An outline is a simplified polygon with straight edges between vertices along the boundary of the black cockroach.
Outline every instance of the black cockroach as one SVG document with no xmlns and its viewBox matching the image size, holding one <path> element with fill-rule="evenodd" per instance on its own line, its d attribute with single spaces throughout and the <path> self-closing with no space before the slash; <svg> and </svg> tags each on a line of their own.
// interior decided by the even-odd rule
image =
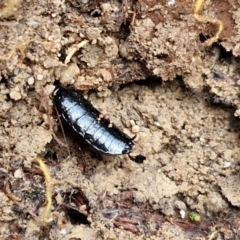
<svg viewBox="0 0 240 240">
<path fill-rule="evenodd" d="M 113 155 L 128 154 L 131 150 L 133 145 L 133 141 L 135 137 L 131 138 L 118 129 L 115 125 L 111 124 L 107 119 L 103 118 L 99 118 L 100 112 L 92 106 L 92 104 L 88 101 L 77 91 L 71 90 L 61 87 L 57 87 L 53 93 L 55 105 L 59 113 L 64 119 L 74 130 L 77 133 L 81 136 L 94 148 L 103 153 Z"/>
</svg>

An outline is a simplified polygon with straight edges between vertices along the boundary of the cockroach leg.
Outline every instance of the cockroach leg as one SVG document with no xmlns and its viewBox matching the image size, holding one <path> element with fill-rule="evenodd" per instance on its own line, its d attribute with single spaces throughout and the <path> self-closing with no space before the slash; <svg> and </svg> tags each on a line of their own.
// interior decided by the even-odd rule
<svg viewBox="0 0 240 240">
<path fill-rule="evenodd" d="M 60 117 L 61 116 L 58 111 L 56 107 L 55 108 L 56 112 L 58 117 L 60 126 L 62 131 L 65 142 L 64 144 L 55 134 L 54 131 L 52 131 L 54 139 L 56 140 L 58 144 L 62 146 L 67 147 L 69 155 L 70 155 L 70 151 L 69 146 L 68 146 L 66 137 L 62 123 Z"/>
</svg>

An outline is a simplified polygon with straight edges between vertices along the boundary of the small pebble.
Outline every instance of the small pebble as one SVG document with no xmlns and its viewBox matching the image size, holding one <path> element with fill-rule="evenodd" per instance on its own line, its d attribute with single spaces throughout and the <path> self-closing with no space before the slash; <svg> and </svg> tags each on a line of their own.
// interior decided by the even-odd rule
<svg viewBox="0 0 240 240">
<path fill-rule="evenodd" d="M 174 202 L 175 207 L 180 210 L 185 210 L 186 212 L 187 208 L 186 205 L 183 201 L 177 200 Z"/>
<path fill-rule="evenodd" d="M 239 109 L 235 111 L 234 115 L 235 117 L 239 117 L 240 115 L 240 109 Z"/>
<path fill-rule="evenodd" d="M 180 215 L 182 219 L 184 219 L 186 215 L 186 212 L 184 210 L 180 210 Z"/>
<path fill-rule="evenodd" d="M 139 131 L 139 126 L 138 125 L 134 125 L 133 127 L 132 125 L 132 132 L 134 133 L 138 133 Z"/>
<path fill-rule="evenodd" d="M 86 205 L 82 205 L 81 207 L 80 205 L 80 211 L 84 211 L 87 210 L 87 206 Z"/>
<path fill-rule="evenodd" d="M 34 83 L 34 79 L 35 78 L 31 77 L 30 78 L 29 77 L 27 81 L 29 85 L 33 85 Z"/>
<path fill-rule="evenodd" d="M 130 123 L 133 127 L 135 125 L 135 121 L 134 120 L 130 120 Z"/>
<path fill-rule="evenodd" d="M 22 169 L 17 169 L 14 173 L 14 177 L 19 179 L 22 178 L 23 178 L 23 173 Z"/>
<path fill-rule="evenodd" d="M 62 234 L 60 235 L 66 235 L 67 232 L 66 229 L 61 229 L 60 233 Z"/>
<path fill-rule="evenodd" d="M 21 99 L 22 97 L 20 93 L 21 92 L 19 92 L 15 90 L 11 90 L 10 95 L 9 93 L 10 98 L 16 101 Z"/>
<path fill-rule="evenodd" d="M 231 162 L 226 161 L 225 163 L 224 161 L 224 166 L 222 167 L 227 168 L 231 166 Z"/>
<path fill-rule="evenodd" d="M 135 124 L 135 121 L 134 120 L 130 120 L 130 124 L 132 125 L 132 132 L 134 133 L 138 133 L 139 131 L 139 126 Z"/>
<path fill-rule="evenodd" d="M 37 74 L 37 80 L 41 81 L 42 79 L 43 81 L 43 75 L 41 74 Z"/>
</svg>

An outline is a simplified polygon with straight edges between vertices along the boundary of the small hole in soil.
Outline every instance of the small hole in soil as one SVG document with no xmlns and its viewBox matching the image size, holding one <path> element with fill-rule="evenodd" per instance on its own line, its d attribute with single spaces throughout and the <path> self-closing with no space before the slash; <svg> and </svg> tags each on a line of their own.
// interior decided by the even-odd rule
<svg viewBox="0 0 240 240">
<path fill-rule="evenodd" d="M 6 85 L 8 81 L 7 77 L 6 77 L 3 75 L 1 75 L 1 79 L 0 82 L 5 84 Z"/>
<path fill-rule="evenodd" d="M 55 86 L 60 86 L 61 85 L 59 80 L 55 80 L 54 83 Z"/>
<path fill-rule="evenodd" d="M 44 159 L 49 159 L 54 161 L 58 161 L 58 157 L 56 152 L 51 150 L 49 150 L 49 152 L 48 150 L 44 156 Z"/>
<path fill-rule="evenodd" d="M 222 62 L 227 62 L 225 63 L 231 64 L 233 55 L 232 52 L 233 51 L 226 51 L 226 49 L 220 45 L 216 44 L 213 44 L 213 46 L 217 46 L 219 48 L 220 52 L 219 60 Z"/>
<path fill-rule="evenodd" d="M 68 216 L 71 223 L 76 225 L 79 224 L 90 224 L 90 223 L 87 219 L 89 212 L 90 208 L 89 207 L 89 202 L 85 195 L 84 194 L 80 189 L 73 189 L 66 192 L 67 193 L 62 193 L 62 196 L 64 196 L 64 205 L 66 213 Z"/>
<path fill-rule="evenodd" d="M 72 209 L 68 209 L 66 212 L 66 213 L 68 216 L 70 220 L 71 224 L 76 225 L 82 224 L 87 225 L 91 224 L 90 223 L 87 219 L 87 215 L 86 217 L 84 214 L 82 214 L 76 210 Z"/>
<path fill-rule="evenodd" d="M 168 58 L 168 54 L 162 53 L 161 54 L 157 54 L 156 57 L 159 59 L 164 59 Z"/>
<path fill-rule="evenodd" d="M 146 79 L 137 81 L 135 84 L 138 85 L 143 86 L 147 86 L 152 89 L 153 88 L 154 88 L 162 84 L 162 82 L 161 78 L 151 77 L 147 77 Z"/>
<path fill-rule="evenodd" d="M 31 66 L 32 62 L 29 58 L 25 57 L 23 60 L 23 64 L 28 65 L 26 66 Z"/>
<path fill-rule="evenodd" d="M 201 43 L 205 42 L 206 40 L 210 38 L 210 37 L 201 33 L 200 35 L 199 33 L 199 39 Z"/>
<path fill-rule="evenodd" d="M 145 159 L 146 161 L 146 157 L 140 154 L 138 155 L 133 158 L 131 158 L 133 161 L 139 164 L 142 164 Z"/>
<path fill-rule="evenodd" d="M 129 36 L 131 32 L 130 27 L 130 21 L 126 20 L 128 21 L 123 22 L 120 26 L 120 30 L 121 34 L 125 37 L 125 39 Z"/>
</svg>

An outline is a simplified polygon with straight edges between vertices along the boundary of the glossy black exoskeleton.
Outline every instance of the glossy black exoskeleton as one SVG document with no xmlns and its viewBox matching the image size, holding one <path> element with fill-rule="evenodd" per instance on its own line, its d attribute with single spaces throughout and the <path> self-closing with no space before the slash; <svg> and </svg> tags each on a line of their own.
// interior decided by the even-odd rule
<svg viewBox="0 0 240 240">
<path fill-rule="evenodd" d="M 61 87 L 57 87 L 53 94 L 56 107 L 58 111 L 67 123 L 94 148 L 103 153 L 113 155 L 127 154 L 131 151 L 133 144 L 133 138 L 131 138 L 125 134 L 107 120 L 103 118 L 99 118 L 100 112 L 92 106 L 92 104 L 88 101 L 77 91 L 71 90 Z"/>
</svg>

